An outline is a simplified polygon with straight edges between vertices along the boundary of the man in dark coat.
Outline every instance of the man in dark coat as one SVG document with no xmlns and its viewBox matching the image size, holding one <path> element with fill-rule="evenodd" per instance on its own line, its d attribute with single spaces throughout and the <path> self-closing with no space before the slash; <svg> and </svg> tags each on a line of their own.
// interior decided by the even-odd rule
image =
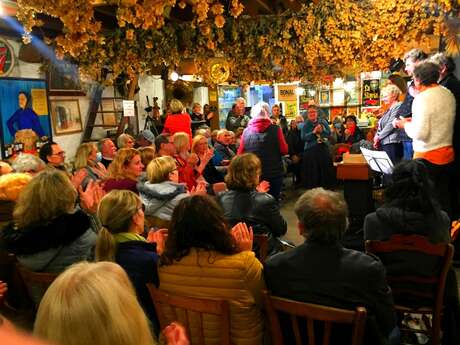
<svg viewBox="0 0 460 345">
<path fill-rule="evenodd" d="M 320 188 L 316 188 L 306 191 L 295 204 L 295 211 L 298 218 L 298 227 L 300 232 L 306 239 L 305 243 L 292 250 L 274 255 L 265 263 L 265 278 L 267 286 L 273 295 L 304 302 L 349 309 L 353 309 L 359 306 L 364 306 L 368 312 L 368 319 L 366 325 L 366 331 L 365 344 L 381 344 L 387 342 L 395 326 L 395 315 L 393 309 L 393 300 L 391 291 L 386 282 L 384 266 L 376 257 L 367 254 L 342 247 L 339 242 L 348 225 L 347 216 L 348 212 L 345 201 L 340 194 Z M 332 333 L 342 335 L 331 342 L 335 344 L 345 344 L 342 331 Z"/>
</svg>

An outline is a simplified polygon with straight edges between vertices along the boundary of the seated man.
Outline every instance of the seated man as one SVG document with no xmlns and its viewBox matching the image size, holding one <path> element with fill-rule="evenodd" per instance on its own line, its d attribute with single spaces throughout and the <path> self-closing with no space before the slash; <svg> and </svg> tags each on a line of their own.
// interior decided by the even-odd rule
<svg viewBox="0 0 460 345">
<path fill-rule="evenodd" d="M 385 280 L 385 271 L 381 262 L 376 258 L 367 254 L 344 248 L 338 243 L 347 227 L 347 207 L 343 198 L 340 194 L 320 188 L 315 188 L 304 193 L 296 203 L 295 210 L 298 220 L 299 233 L 307 239 L 303 244 L 289 251 L 275 255 L 266 262 L 265 275 L 267 286 L 273 295 L 303 302 L 349 309 L 353 309 L 358 306 L 364 306 L 368 312 L 368 319 L 366 323 L 366 336 L 363 344 L 372 344 L 387 343 L 389 335 L 395 326 L 395 319 L 392 294 Z M 333 344 L 345 344 L 344 340 L 339 336 Z M 343 333 L 332 332 L 335 335 Z"/>
<path fill-rule="evenodd" d="M 232 158 L 235 156 L 235 152 L 229 147 L 232 141 L 232 135 L 230 131 L 223 129 L 217 132 L 217 141 L 214 147 L 215 148 L 214 153 L 213 162 L 216 167 L 220 167 L 225 166 L 225 171 Z"/>
</svg>

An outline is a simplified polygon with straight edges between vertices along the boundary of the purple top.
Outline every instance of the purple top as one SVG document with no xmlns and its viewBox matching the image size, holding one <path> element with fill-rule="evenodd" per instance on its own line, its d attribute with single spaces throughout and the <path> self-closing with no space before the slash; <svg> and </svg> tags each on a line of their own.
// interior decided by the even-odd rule
<svg viewBox="0 0 460 345">
<path fill-rule="evenodd" d="M 127 178 L 123 179 L 109 179 L 105 182 L 104 187 L 105 192 L 109 192 L 112 190 L 129 190 L 137 194 L 138 194 L 138 191 L 136 186 L 137 182 L 137 181 Z"/>
</svg>

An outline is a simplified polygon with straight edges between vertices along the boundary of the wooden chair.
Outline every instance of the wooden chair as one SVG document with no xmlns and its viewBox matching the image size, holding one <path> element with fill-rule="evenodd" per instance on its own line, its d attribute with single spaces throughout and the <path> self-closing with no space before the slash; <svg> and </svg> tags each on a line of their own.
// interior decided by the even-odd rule
<svg viewBox="0 0 460 345">
<path fill-rule="evenodd" d="M 420 333 L 429 336 L 431 340 L 430 344 L 440 344 L 441 328 L 441 320 L 445 285 L 447 273 L 451 265 L 454 250 L 452 244 L 439 244 L 435 245 L 429 242 L 425 237 L 416 235 L 393 235 L 388 241 L 365 241 L 366 252 L 372 253 L 379 256 L 385 266 L 388 266 L 391 255 L 399 252 L 398 261 L 398 265 L 402 264 L 401 257 L 405 253 L 417 253 L 420 255 L 431 257 L 439 262 L 439 270 L 436 276 L 423 276 L 414 274 L 414 272 L 407 272 L 405 275 L 392 273 L 387 267 L 387 281 L 392 290 L 401 331 L 411 333 Z M 421 314 L 424 320 L 428 320 L 427 315 L 432 315 L 432 321 L 427 330 L 416 330 L 401 324 L 404 319 L 404 314 L 408 313 Z M 420 301 L 421 306 L 406 305 L 412 298 Z"/>
<path fill-rule="evenodd" d="M 254 244 L 256 244 L 256 248 L 258 248 L 259 259 L 262 264 L 264 263 L 268 255 L 268 235 L 266 234 L 254 234 L 253 243 Z"/>
<path fill-rule="evenodd" d="M 36 304 L 37 301 L 34 297 L 38 292 L 44 294 L 53 281 L 57 278 L 58 274 L 56 273 L 48 273 L 34 272 L 17 263 L 16 268 L 19 275 L 24 283 L 26 289 L 30 299 Z M 38 308 L 38 305 L 34 306 Z"/>
<path fill-rule="evenodd" d="M 219 329 L 220 341 L 219 343 L 223 345 L 230 345 L 230 312 L 228 302 L 223 300 L 214 300 L 173 295 L 166 293 L 155 288 L 154 284 L 147 284 L 150 294 L 155 306 L 161 329 L 163 329 L 169 324 L 174 321 L 180 321 L 186 329 L 192 345 L 205 345 L 205 338 L 203 332 L 203 318 L 204 314 L 219 316 L 220 325 Z M 195 316 L 198 314 L 199 326 L 196 338 L 191 331 L 190 323 L 191 317 L 191 311 Z M 164 312 L 164 306 L 170 306 L 174 314 L 174 319 L 168 319 Z M 178 310 L 185 312 L 185 319 L 179 320 L 178 314 Z"/>
<path fill-rule="evenodd" d="M 278 313 L 281 312 L 288 314 L 290 318 L 294 335 L 296 345 L 302 345 L 302 340 L 299 326 L 298 317 L 303 318 L 307 320 L 307 337 L 309 345 L 313 345 L 317 344 L 315 336 L 314 325 L 314 321 L 320 321 L 324 322 L 324 331 L 322 344 L 326 345 L 330 344 L 332 323 L 343 323 L 352 325 L 352 332 L 351 345 L 361 345 L 364 335 L 367 313 L 365 307 L 357 307 L 355 311 L 341 309 L 319 305 L 304 303 L 282 298 L 271 296 L 269 292 L 264 291 L 264 295 L 265 303 L 272 339 L 274 345 L 288 345 L 284 340 Z"/>
</svg>

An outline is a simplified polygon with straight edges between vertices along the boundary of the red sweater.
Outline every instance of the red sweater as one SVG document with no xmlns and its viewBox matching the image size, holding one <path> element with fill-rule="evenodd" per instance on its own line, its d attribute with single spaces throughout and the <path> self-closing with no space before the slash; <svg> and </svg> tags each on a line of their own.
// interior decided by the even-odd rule
<svg viewBox="0 0 460 345">
<path fill-rule="evenodd" d="M 191 124 L 191 119 L 189 114 L 183 113 L 181 114 L 171 114 L 167 116 L 164 126 L 163 133 L 167 133 L 173 135 L 178 132 L 184 132 L 188 134 L 192 141 Z"/>
</svg>

